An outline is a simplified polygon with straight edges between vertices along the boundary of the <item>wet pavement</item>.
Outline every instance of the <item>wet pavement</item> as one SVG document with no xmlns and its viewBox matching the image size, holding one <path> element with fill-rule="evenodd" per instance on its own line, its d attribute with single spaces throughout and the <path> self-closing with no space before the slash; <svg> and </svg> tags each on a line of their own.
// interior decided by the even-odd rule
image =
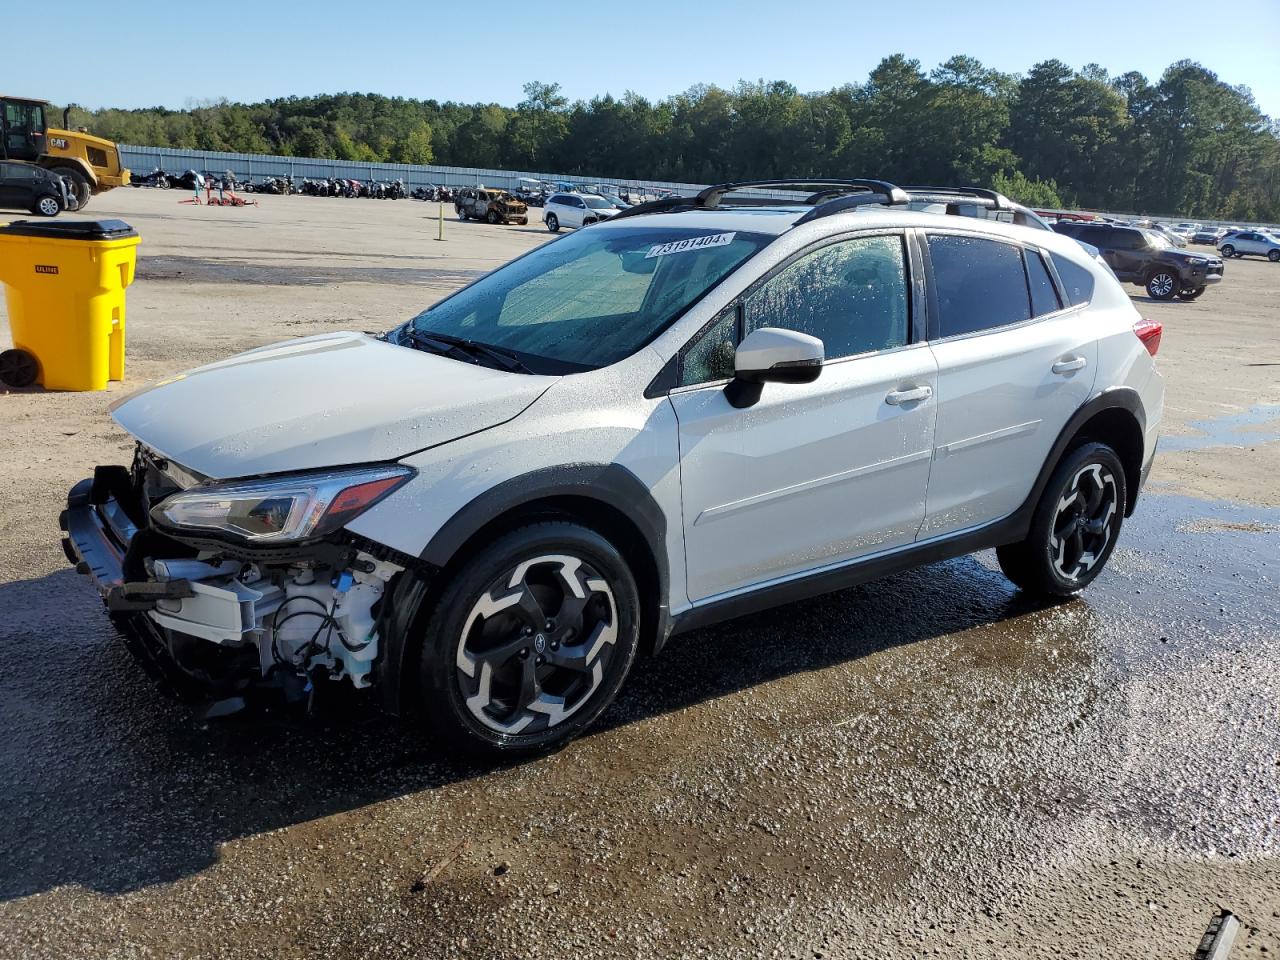
<svg viewBox="0 0 1280 960">
<path fill-rule="evenodd" d="M 1147 494 L 1126 526 L 1109 568 L 1080 601 L 1030 605 L 1001 577 L 989 551 L 678 638 L 657 659 L 639 662 L 618 703 L 588 737 L 551 756 L 499 769 L 460 767 L 441 760 L 426 735 L 357 704 L 333 703 L 317 717 L 207 724 L 159 696 L 115 640 L 88 584 L 69 570 L 1 586 L 0 765 L 6 809 L 0 823 L 0 956 L 476 956 L 906 956 L 1101 955 L 1089 946 L 1111 941 L 1115 956 L 1189 956 L 1217 902 L 1243 915 L 1242 956 L 1279 951 L 1280 745 L 1280 510 Z"/>
</svg>

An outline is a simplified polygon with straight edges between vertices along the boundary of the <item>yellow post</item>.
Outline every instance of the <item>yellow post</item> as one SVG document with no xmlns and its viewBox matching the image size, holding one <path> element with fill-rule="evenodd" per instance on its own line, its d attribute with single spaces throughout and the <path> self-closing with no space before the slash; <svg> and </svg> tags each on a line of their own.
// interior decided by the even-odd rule
<svg viewBox="0 0 1280 960">
<path fill-rule="evenodd" d="M 444 207 L 442 199 L 439 203 L 438 215 L 439 231 L 437 239 L 439 241 L 444 241 Z"/>
</svg>

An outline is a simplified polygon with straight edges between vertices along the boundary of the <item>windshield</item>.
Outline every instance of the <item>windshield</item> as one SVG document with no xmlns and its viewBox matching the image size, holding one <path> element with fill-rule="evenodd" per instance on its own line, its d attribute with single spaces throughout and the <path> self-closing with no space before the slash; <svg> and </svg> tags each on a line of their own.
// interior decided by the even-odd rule
<svg viewBox="0 0 1280 960">
<path fill-rule="evenodd" d="M 637 226 L 617 229 L 587 229 L 552 242 L 503 267 L 415 317 L 409 325 L 420 334 L 436 333 L 480 343 L 513 353 L 536 373 L 559 374 L 600 368 L 624 359 L 652 340 L 726 276 L 773 239 L 767 234 Z"/>
<path fill-rule="evenodd" d="M 602 197 L 596 196 L 584 196 L 583 198 L 589 208 L 596 209 L 609 209 L 614 206 Z"/>
</svg>

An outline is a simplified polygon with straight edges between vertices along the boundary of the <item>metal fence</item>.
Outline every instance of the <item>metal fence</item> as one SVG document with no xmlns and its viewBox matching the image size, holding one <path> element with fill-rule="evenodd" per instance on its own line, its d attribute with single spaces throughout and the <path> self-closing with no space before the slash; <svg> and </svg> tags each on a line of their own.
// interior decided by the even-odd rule
<svg viewBox="0 0 1280 960">
<path fill-rule="evenodd" d="M 514 190 L 522 177 L 558 183 L 599 184 L 623 188 L 630 192 L 652 193 L 656 190 L 670 190 L 683 194 L 696 193 L 703 185 L 528 171 L 517 171 L 448 166 L 349 161 L 138 146 L 121 144 L 119 148 L 125 165 L 139 176 L 160 167 L 170 174 L 179 174 L 189 169 L 220 174 L 230 170 L 238 180 L 256 180 L 268 177 L 291 177 L 295 180 L 339 178 L 366 181 L 402 181 L 411 189 L 431 185 L 452 187 L 474 187 L 478 185 Z"/>
</svg>

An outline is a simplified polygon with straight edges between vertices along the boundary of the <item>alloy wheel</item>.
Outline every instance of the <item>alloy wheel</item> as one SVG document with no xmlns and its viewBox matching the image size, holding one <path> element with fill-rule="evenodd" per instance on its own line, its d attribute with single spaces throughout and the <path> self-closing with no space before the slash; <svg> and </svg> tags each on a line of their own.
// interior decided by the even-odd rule
<svg viewBox="0 0 1280 960">
<path fill-rule="evenodd" d="M 60 210 L 58 201 L 52 197 L 42 197 L 38 203 L 38 208 L 40 213 L 45 216 L 50 217 L 56 216 Z"/>
<path fill-rule="evenodd" d="M 1058 503 L 1053 523 L 1050 544 L 1053 565 L 1059 574 L 1068 581 L 1077 580 L 1093 568 L 1104 554 L 1113 534 L 1113 521 L 1118 511 L 1118 489 L 1115 478 L 1103 464 L 1089 463 L 1075 473 Z"/>
<path fill-rule="evenodd" d="M 1175 280 L 1169 273 L 1158 273 L 1153 276 L 1148 284 L 1148 292 L 1154 297 L 1160 299 L 1171 297 L 1175 287 Z"/>
<path fill-rule="evenodd" d="M 618 639 L 618 609 L 610 584 L 581 558 L 563 554 L 550 554 L 523 561 L 494 580 L 475 602 L 466 618 L 456 650 L 456 678 L 468 710 L 483 726 L 506 735 L 538 733 L 561 724 L 586 704 L 602 683 Z"/>
</svg>

